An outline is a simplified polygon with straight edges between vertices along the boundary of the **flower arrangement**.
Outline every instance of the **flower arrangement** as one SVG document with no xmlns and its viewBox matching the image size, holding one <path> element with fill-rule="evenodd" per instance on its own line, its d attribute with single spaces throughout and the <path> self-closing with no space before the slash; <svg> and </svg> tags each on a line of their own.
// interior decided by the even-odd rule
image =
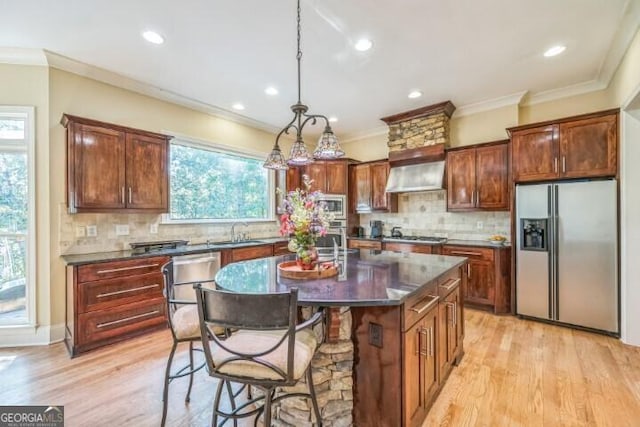
<svg viewBox="0 0 640 427">
<path fill-rule="evenodd" d="M 325 206 L 320 200 L 322 193 L 318 191 L 310 191 L 312 181 L 307 175 L 303 175 L 304 188 L 291 191 L 283 198 L 283 213 L 280 217 L 280 235 L 290 236 L 289 250 L 297 254 L 298 265 L 304 269 L 313 269 L 317 260 L 317 253 L 315 246 L 318 237 L 325 235 L 331 219 L 331 214 L 325 210 Z"/>
</svg>

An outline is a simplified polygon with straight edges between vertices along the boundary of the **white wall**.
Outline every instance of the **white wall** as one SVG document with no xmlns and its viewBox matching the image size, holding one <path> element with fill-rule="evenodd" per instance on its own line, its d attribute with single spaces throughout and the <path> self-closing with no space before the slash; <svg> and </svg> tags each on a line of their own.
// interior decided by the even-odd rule
<svg viewBox="0 0 640 427">
<path fill-rule="evenodd" d="M 637 109 L 621 113 L 622 121 L 621 156 L 621 240 L 621 299 L 622 303 L 621 312 L 622 319 L 621 332 L 621 337 L 624 343 L 640 346 L 640 283 L 640 221 L 640 192 L 638 188 L 640 184 L 640 169 L 637 164 L 640 159 L 640 109 Z M 636 97 L 640 102 L 640 94 Z"/>
</svg>

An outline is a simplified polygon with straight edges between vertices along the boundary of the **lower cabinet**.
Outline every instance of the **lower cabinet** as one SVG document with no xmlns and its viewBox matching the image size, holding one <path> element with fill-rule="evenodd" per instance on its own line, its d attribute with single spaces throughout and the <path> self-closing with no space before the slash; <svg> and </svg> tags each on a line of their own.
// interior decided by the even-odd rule
<svg viewBox="0 0 640 427">
<path fill-rule="evenodd" d="M 350 249 L 363 249 L 378 250 L 382 250 L 383 243 L 379 240 L 365 239 L 359 239 L 349 238 L 346 246 Z"/>
<path fill-rule="evenodd" d="M 486 248 L 473 246 L 451 245 L 444 245 L 442 249 L 442 255 L 462 256 L 469 258 L 465 273 L 468 279 L 464 297 L 465 302 L 478 308 L 488 309 L 498 314 L 510 313 L 512 309 L 511 304 L 511 247 Z"/>
<path fill-rule="evenodd" d="M 102 346 L 153 330 L 166 327 L 166 305 L 163 293 L 164 282 L 160 267 L 170 260 L 167 256 L 94 263 L 67 267 L 65 342 L 72 356 Z"/>
<path fill-rule="evenodd" d="M 400 306 L 352 307 L 355 349 L 354 378 L 356 392 L 353 424 L 360 426 L 421 426 L 432 404 L 452 369 L 460 360 L 463 354 L 464 322 L 464 302 L 462 297 L 466 282 L 466 265 L 451 271 L 441 278 L 423 286 L 421 292 L 409 298 Z"/>
<path fill-rule="evenodd" d="M 233 262 L 237 262 L 266 257 L 270 257 L 274 255 L 274 244 L 263 244 L 265 245 L 251 246 L 231 249 L 225 250 L 221 252 L 221 266 L 224 266 Z"/>
</svg>

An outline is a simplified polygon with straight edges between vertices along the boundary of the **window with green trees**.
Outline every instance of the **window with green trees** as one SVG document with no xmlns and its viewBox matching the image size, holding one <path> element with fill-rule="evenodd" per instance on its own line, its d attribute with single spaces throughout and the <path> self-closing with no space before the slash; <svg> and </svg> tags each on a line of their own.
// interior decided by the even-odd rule
<svg viewBox="0 0 640 427">
<path fill-rule="evenodd" d="M 269 172 L 262 167 L 262 160 L 249 156 L 182 143 L 178 141 L 171 144 L 170 155 L 170 194 L 171 206 L 169 220 L 253 220 L 270 219 L 272 214 L 270 207 L 271 194 Z"/>
</svg>

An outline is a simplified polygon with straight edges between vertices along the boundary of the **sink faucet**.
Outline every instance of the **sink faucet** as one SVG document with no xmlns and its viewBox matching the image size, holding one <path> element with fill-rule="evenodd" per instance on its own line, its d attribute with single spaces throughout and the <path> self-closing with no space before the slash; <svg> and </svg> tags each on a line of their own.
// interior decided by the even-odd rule
<svg viewBox="0 0 640 427">
<path fill-rule="evenodd" d="M 235 226 L 239 224 L 242 225 L 247 226 L 249 225 L 245 222 L 235 222 L 232 224 L 231 231 L 231 238 L 232 242 L 236 242 L 241 240 L 240 236 L 236 236 L 235 230 Z"/>
</svg>

